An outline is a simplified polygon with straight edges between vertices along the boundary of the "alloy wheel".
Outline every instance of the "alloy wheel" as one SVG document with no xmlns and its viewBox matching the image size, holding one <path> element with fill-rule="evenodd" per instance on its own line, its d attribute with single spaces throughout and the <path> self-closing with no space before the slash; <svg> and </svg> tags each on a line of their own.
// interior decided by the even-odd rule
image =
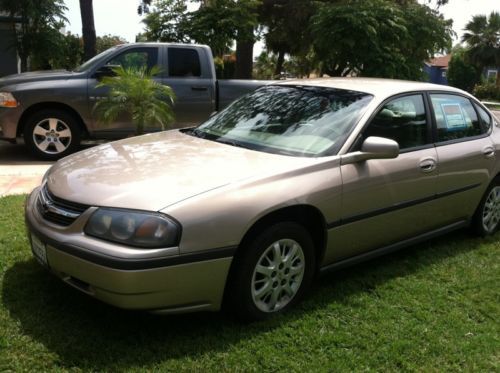
<svg viewBox="0 0 500 373">
<path fill-rule="evenodd" d="M 496 186 L 491 189 L 484 203 L 484 207 L 482 213 L 482 223 L 484 230 L 488 233 L 493 233 L 497 227 L 500 220 L 500 186 Z"/>
<path fill-rule="evenodd" d="M 251 285 L 251 291 L 253 302 L 258 309 L 264 312 L 275 312 L 280 310 L 290 303 L 299 290 L 303 279 L 306 266 L 304 254 L 302 247 L 295 241 L 291 239 L 282 239 L 275 242 L 268 247 L 260 257 L 254 270 Z"/>
<path fill-rule="evenodd" d="M 36 147 L 42 152 L 48 154 L 60 154 L 67 150 L 71 143 L 72 139 L 72 134 L 69 126 L 63 121 L 57 118 L 46 118 L 36 124 L 33 130 L 33 140 Z"/>
</svg>

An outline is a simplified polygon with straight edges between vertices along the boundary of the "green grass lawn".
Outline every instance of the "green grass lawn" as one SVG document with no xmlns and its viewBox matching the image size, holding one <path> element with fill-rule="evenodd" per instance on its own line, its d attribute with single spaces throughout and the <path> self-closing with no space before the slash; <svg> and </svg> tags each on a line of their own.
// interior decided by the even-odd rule
<svg viewBox="0 0 500 373">
<path fill-rule="evenodd" d="M 304 302 L 288 314 L 260 323 L 240 325 L 217 313 L 190 314 L 181 316 L 160 317 L 138 312 L 128 312 L 105 305 L 71 288 L 41 268 L 32 258 L 24 230 L 22 208 L 24 197 L 0 198 L 0 371 L 170 371 L 409 371 L 472 371 L 491 372 L 500 370 L 500 234 L 486 239 L 473 238 L 464 230 L 352 268 L 320 277 Z"/>
</svg>

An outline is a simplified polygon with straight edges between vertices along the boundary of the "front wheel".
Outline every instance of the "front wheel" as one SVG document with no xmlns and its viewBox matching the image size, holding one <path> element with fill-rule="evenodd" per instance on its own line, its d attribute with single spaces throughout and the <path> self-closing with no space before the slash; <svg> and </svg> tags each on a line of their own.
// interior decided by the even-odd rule
<svg viewBox="0 0 500 373">
<path fill-rule="evenodd" d="M 475 230 L 479 235 L 484 236 L 490 235 L 494 233 L 499 229 L 500 223 L 500 179 L 498 176 L 488 188 L 479 205 L 473 219 L 473 226 Z"/>
<path fill-rule="evenodd" d="M 313 278 L 315 262 L 314 246 L 309 234 L 302 226 L 295 223 L 288 222 L 274 225 L 255 237 L 250 243 L 241 248 L 240 254 L 236 256 L 229 286 L 230 291 L 228 295 L 233 309 L 241 320 L 250 321 L 263 319 L 271 315 L 285 311 L 300 300 L 309 286 Z"/>
<path fill-rule="evenodd" d="M 80 128 L 73 115 L 61 110 L 47 109 L 35 113 L 28 118 L 24 130 L 24 137 L 25 143 L 37 157 L 49 160 L 55 160 L 70 154 L 78 148 L 80 141 Z"/>
</svg>

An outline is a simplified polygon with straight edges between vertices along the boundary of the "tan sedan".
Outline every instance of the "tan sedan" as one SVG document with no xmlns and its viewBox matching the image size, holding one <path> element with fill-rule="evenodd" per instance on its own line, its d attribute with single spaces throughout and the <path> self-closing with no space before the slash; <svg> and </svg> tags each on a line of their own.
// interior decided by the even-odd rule
<svg viewBox="0 0 500 373">
<path fill-rule="evenodd" d="M 353 264 L 471 224 L 480 235 L 492 234 L 498 229 L 500 217 L 500 129 L 489 111 L 469 94 L 453 88 L 422 83 L 372 79 L 351 78 L 295 81 L 266 86 L 244 97 L 196 128 L 163 132 L 106 144 L 63 158 L 48 171 L 41 186 L 31 193 L 26 204 L 26 219 L 34 255 L 39 262 L 75 288 L 118 307 L 168 313 L 220 309 L 223 304 L 243 319 L 259 319 L 287 309 L 302 298 L 316 273 Z"/>
</svg>

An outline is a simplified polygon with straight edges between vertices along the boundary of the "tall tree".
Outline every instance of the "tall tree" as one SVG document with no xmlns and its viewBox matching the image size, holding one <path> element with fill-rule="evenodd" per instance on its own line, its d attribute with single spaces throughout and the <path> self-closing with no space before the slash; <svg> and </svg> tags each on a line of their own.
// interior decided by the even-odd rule
<svg viewBox="0 0 500 373">
<path fill-rule="evenodd" d="M 266 47 L 271 51 L 277 54 L 277 58 L 274 75 L 277 76 L 281 73 L 285 59 L 286 54 L 297 56 L 305 56 L 308 52 L 310 48 L 310 33 L 308 27 L 297 27 L 297 25 L 308 25 L 316 10 L 316 1 L 310 0 L 263 0 L 260 12 L 260 17 L 261 21 L 267 30 L 264 37 Z"/>
<path fill-rule="evenodd" d="M 58 32 L 63 27 L 63 22 L 67 20 L 64 15 L 65 10 L 67 10 L 63 0 L 46 0 L 42 1 L 34 0 L 0 0 L 0 10 L 8 14 L 11 26 L 16 38 L 15 47 L 21 61 L 21 71 L 28 71 L 28 58 L 32 57 L 39 60 L 48 60 L 49 55 L 53 53 L 57 53 L 57 44 L 60 40 Z"/>
<path fill-rule="evenodd" d="M 312 18 L 313 45 L 318 58 L 322 61 L 323 71 L 332 76 L 344 76 L 354 72 L 358 75 L 395 78 L 416 79 L 422 78 L 421 68 L 423 61 L 428 60 L 433 54 L 450 47 L 452 34 L 451 21 L 445 20 L 438 12 L 414 0 L 396 1 L 384 0 L 354 0 L 347 2 L 324 3 Z"/>
<path fill-rule="evenodd" d="M 500 65 L 500 13 L 496 12 L 491 12 L 490 16 L 480 15 L 473 16 L 472 20 L 468 22 L 465 28 L 465 32 L 461 40 L 466 43 L 468 47 L 466 52 L 466 56 L 475 66 L 481 70 L 488 66 L 496 66 Z"/>
<path fill-rule="evenodd" d="M 93 0 L 79 0 L 81 17 L 82 23 L 82 31 L 84 51 L 84 60 L 88 60 L 96 55 L 96 33 L 94 21 Z"/>
</svg>

